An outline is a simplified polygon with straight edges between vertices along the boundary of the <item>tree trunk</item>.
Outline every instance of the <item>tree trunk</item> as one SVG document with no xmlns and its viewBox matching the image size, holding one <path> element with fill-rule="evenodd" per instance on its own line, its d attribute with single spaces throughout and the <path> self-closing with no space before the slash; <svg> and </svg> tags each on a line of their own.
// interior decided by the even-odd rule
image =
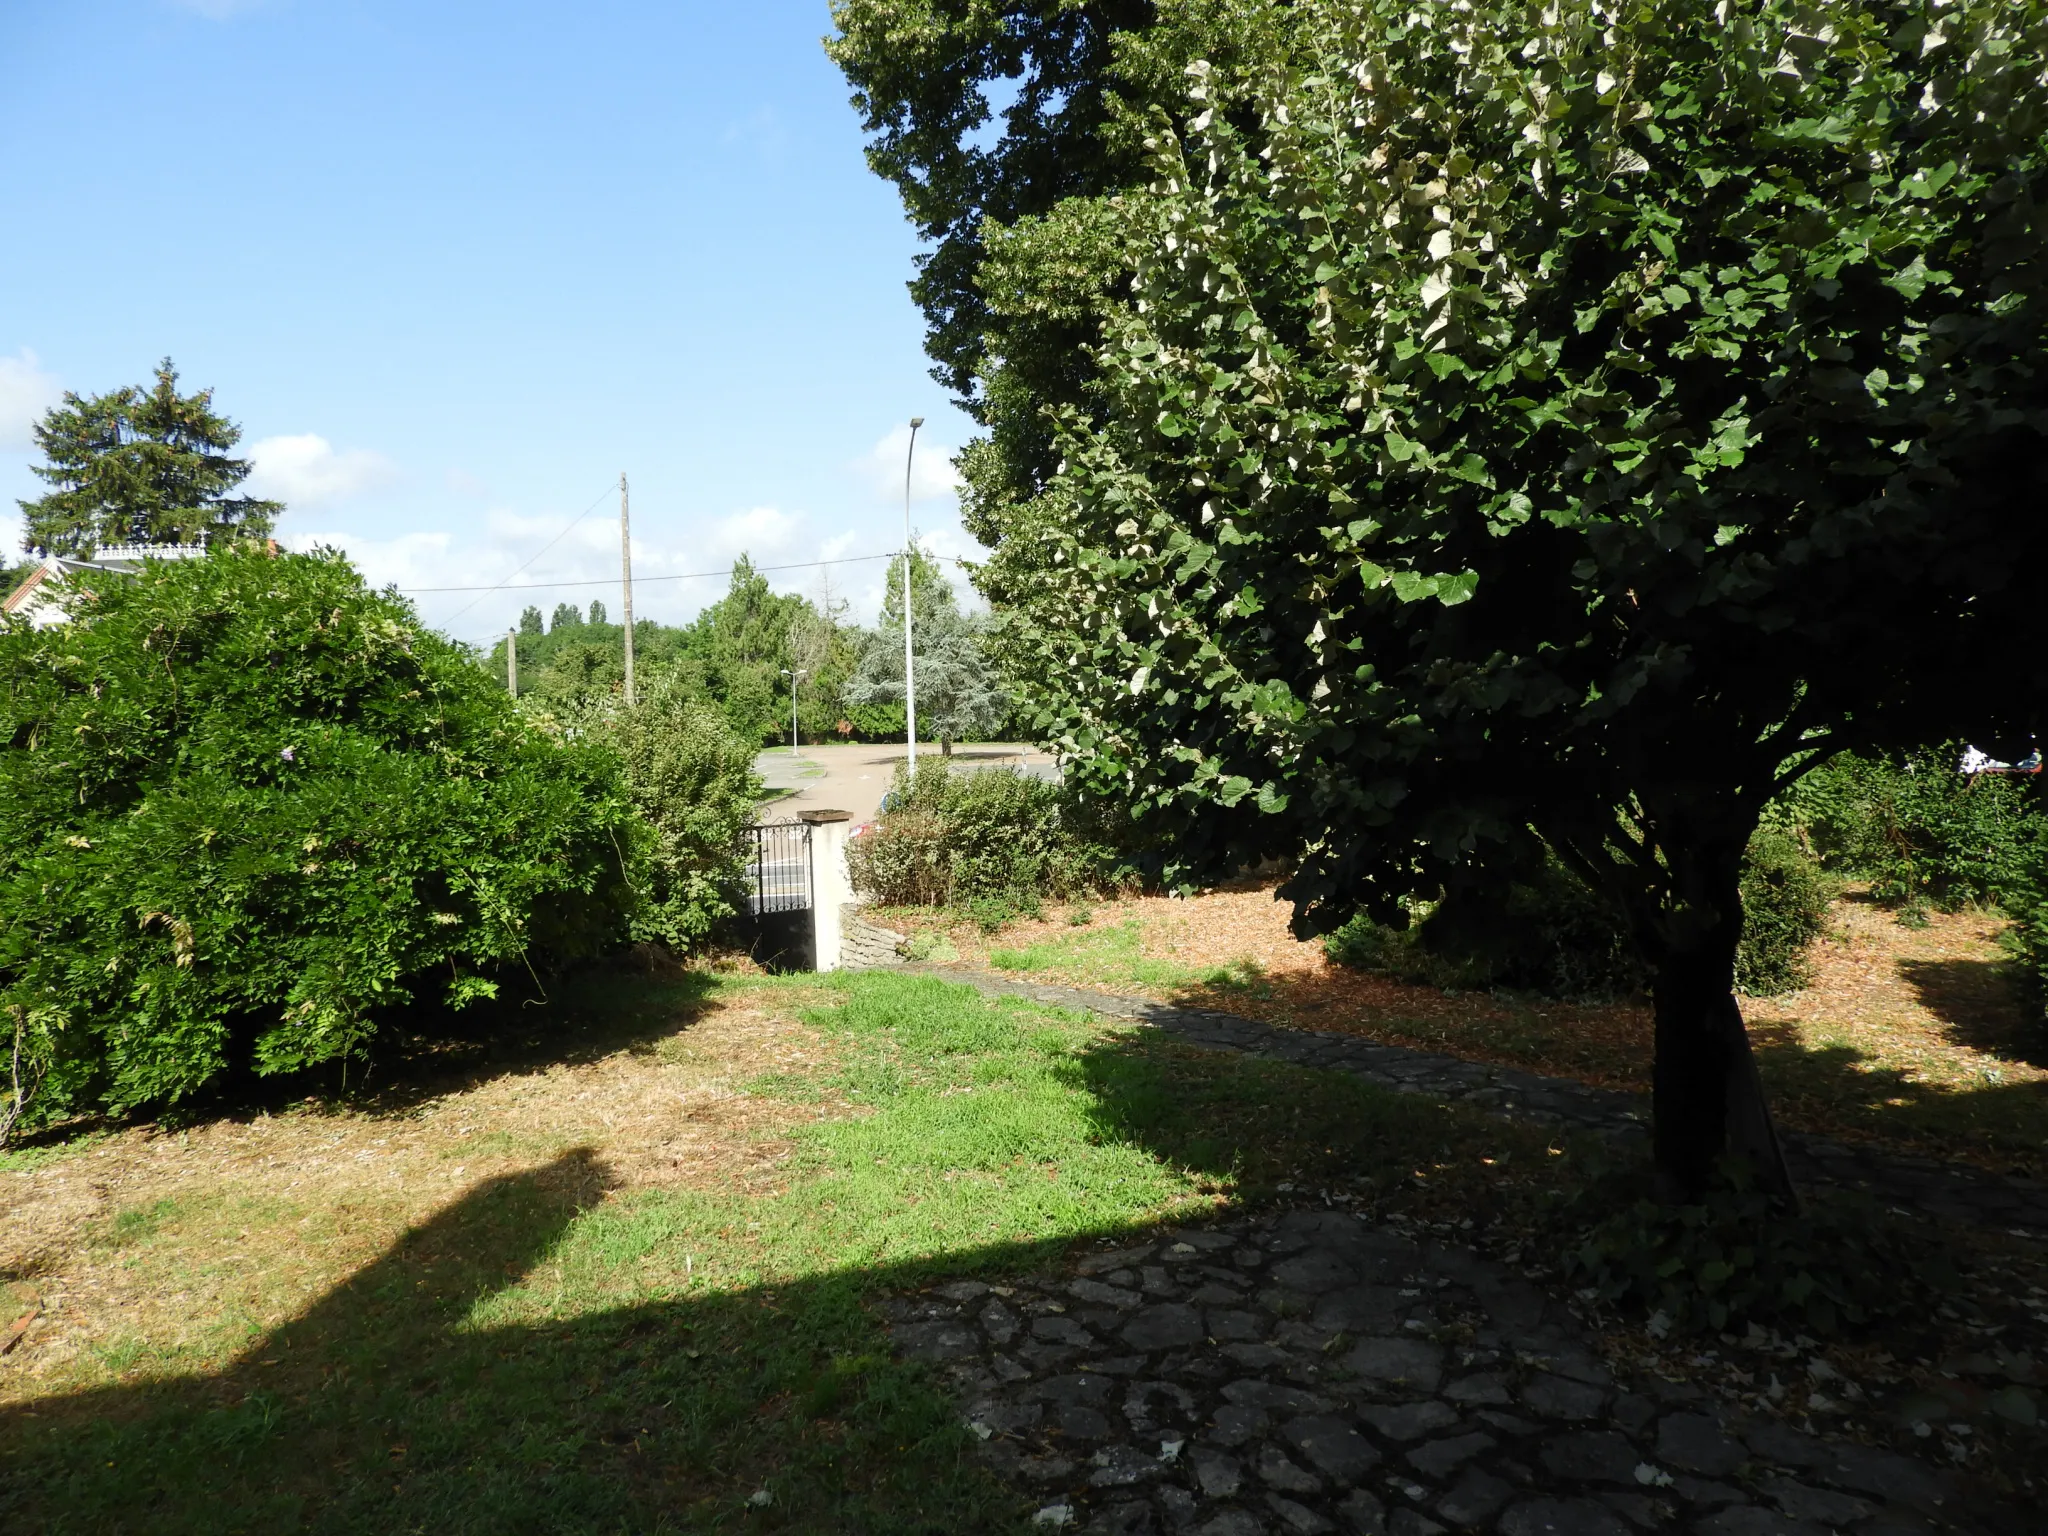
<svg viewBox="0 0 2048 1536">
<path fill-rule="evenodd" d="M 1696 1203 L 1715 1184 L 1716 1164 L 1725 1157 L 1743 1161 L 1758 1187 L 1796 1207 L 1798 1202 L 1734 991 L 1735 961 L 1744 921 L 1740 884 L 1744 859 L 1758 820 L 1756 808 L 1742 797 L 1697 781 L 1631 802 L 1641 840 L 1624 859 L 1614 857 L 1611 831 L 1597 823 L 1549 828 L 1544 836 L 1568 863 L 1624 910 L 1639 954 L 1650 968 L 1655 1010 L 1652 1150 L 1658 1198 L 1668 1203 Z"/>
<path fill-rule="evenodd" d="M 941 735 L 942 758 L 950 759 L 953 753 L 953 743 L 950 737 Z"/>
<path fill-rule="evenodd" d="M 1725 1155 L 1743 1159 L 1761 1187 L 1790 1201 L 1796 1198 L 1733 988 L 1672 956 L 1660 970 L 1655 985 L 1655 1057 L 1653 1083 L 1653 1152 L 1659 1198 L 1671 1203 L 1695 1203 L 1711 1185 L 1716 1162 Z"/>
</svg>

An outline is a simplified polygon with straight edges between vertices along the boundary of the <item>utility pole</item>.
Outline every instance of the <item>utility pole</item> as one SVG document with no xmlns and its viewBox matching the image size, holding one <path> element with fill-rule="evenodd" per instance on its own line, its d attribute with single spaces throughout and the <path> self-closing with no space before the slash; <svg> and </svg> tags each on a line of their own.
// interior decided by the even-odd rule
<svg viewBox="0 0 2048 1536">
<path fill-rule="evenodd" d="M 907 725 L 907 768 L 914 775 L 916 764 L 916 717 L 914 685 L 913 604 L 912 566 L 914 546 L 911 529 L 911 475 L 916 436 L 924 418 L 913 417 L 910 422 L 910 437 L 906 457 L 905 498 L 905 518 L 906 540 L 904 558 L 903 591 L 905 642 L 905 694 Z"/>
<path fill-rule="evenodd" d="M 634 632 L 630 536 L 629 493 L 626 473 L 622 471 L 620 478 L 620 524 L 622 549 L 624 696 L 626 707 L 631 708 L 635 703 Z"/>
<path fill-rule="evenodd" d="M 507 638 L 507 673 L 508 691 L 515 700 L 518 696 L 518 683 L 516 650 L 517 630 L 508 627 Z"/>
<path fill-rule="evenodd" d="M 798 687 L 802 678 L 808 675 L 808 669 L 794 670 L 781 668 L 782 675 L 791 678 L 792 700 L 792 754 L 793 760 L 799 752 L 798 700 Z"/>
</svg>

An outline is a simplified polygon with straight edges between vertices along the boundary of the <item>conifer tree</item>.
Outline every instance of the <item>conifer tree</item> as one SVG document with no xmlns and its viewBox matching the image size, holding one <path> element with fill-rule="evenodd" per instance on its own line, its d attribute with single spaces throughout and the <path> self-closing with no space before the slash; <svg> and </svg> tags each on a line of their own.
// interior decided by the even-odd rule
<svg viewBox="0 0 2048 1536">
<path fill-rule="evenodd" d="M 101 545 L 209 543 L 231 534 L 262 538 L 272 530 L 283 503 L 232 494 L 252 470 L 249 462 L 229 455 L 242 436 L 240 427 L 213 409 L 211 389 L 180 395 L 171 359 L 159 363 L 153 387 L 128 386 L 87 399 L 69 391 L 33 431 L 47 463 L 31 467 L 54 490 L 39 499 L 19 502 L 27 524 L 23 546 L 30 554 L 88 556 Z"/>
</svg>

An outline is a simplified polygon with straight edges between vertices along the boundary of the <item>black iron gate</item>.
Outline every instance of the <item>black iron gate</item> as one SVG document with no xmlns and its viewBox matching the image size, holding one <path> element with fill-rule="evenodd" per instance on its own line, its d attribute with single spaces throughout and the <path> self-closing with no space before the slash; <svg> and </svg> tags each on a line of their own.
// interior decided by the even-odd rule
<svg viewBox="0 0 2048 1536">
<path fill-rule="evenodd" d="M 776 970 L 813 970 L 811 827 L 802 820 L 757 825 L 748 829 L 751 843 L 747 873 L 747 896 L 752 955 L 763 965 Z"/>
</svg>

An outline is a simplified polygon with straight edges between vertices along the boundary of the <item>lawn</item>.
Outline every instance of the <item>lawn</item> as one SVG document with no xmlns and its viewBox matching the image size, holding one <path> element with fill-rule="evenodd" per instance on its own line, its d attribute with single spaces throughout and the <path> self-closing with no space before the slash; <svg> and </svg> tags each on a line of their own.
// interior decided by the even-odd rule
<svg viewBox="0 0 2048 1536">
<path fill-rule="evenodd" d="M 1776 1111 L 1792 1127 L 2036 1177 L 2048 1176 L 2048 1028 L 2021 1003 L 1996 940 L 2002 920 L 1988 912 L 1933 914 L 1925 928 L 1908 927 L 1852 890 L 1833 910 L 1829 934 L 1815 947 L 1813 983 L 1789 996 L 1743 1001 Z M 988 935 L 950 914 L 893 912 L 884 919 L 919 936 L 931 957 L 1079 986 L 1215 1007 L 1280 1024 L 1364 1034 L 1380 1040 L 1646 1092 L 1653 1024 L 1646 1005 L 1585 1006 L 1497 993 L 1450 994 L 1333 966 L 1316 943 L 1295 940 L 1269 886 L 1246 885 L 1179 900 L 1153 896 L 1059 908 Z"/>
<path fill-rule="evenodd" d="M 1203 1215 L 1293 1182 L 1341 1181 L 1389 1206 L 1486 1221 L 1572 1179 L 1573 1152 L 1537 1133 L 1323 1074 L 1198 1052 L 1149 1034 L 905 975 L 771 978 L 682 974 L 593 979 L 536 1014 L 527 1037 L 492 1048 L 429 1041 L 352 1096 L 199 1117 L 180 1129 L 106 1131 L 9 1155 L 0 1172 L 9 1219 L 0 1252 L 9 1315 L 41 1306 L 19 1349 L 0 1362 L 0 1527 L 41 1532 L 199 1532 L 996 1531 L 1021 1529 L 1027 1505 L 983 1470 L 936 1381 L 889 1358 L 872 1301 L 880 1292 L 947 1276 L 1031 1271 L 1079 1240 Z"/>
</svg>

